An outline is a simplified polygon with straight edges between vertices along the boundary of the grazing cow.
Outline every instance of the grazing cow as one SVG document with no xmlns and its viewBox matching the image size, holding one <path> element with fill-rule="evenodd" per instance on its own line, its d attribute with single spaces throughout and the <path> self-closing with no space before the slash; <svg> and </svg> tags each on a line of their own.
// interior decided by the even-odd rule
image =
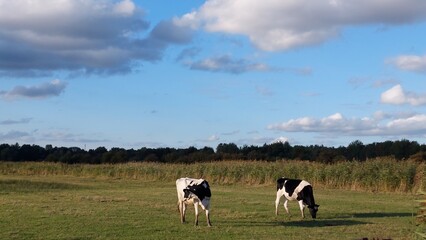
<svg viewBox="0 0 426 240">
<path fill-rule="evenodd" d="M 280 198 L 284 195 L 286 199 L 284 203 L 284 207 L 287 213 L 289 213 L 287 203 L 288 205 L 288 201 L 297 200 L 299 204 L 300 209 L 303 219 L 304 217 L 304 209 L 306 205 L 308 207 L 312 218 L 316 219 L 316 214 L 318 210 L 319 205 L 315 204 L 313 193 L 313 189 L 310 183 L 304 180 L 293 179 L 283 178 L 279 178 L 277 181 L 277 195 L 275 203 L 276 210 L 275 212 L 278 216 L 278 207 L 280 202 Z"/>
<path fill-rule="evenodd" d="M 209 212 L 211 193 L 209 185 L 207 181 L 203 179 L 184 178 L 180 178 L 176 180 L 176 184 L 178 199 L 178 207 L 180 214 L 181 222 L 184 223 L 185 221 L 186 204 L 193 204 L 195 209 L 195 225 L 198 225 L 198 207 L 200 204 L 202 208 L 206 213 L 207 223 L 210 228 L 211 224 L 210 219 Z"/>
</svg>

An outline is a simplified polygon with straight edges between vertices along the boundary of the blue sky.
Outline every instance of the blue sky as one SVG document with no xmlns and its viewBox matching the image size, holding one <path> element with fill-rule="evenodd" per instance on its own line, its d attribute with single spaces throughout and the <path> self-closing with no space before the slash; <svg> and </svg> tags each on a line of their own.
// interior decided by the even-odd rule
<svg viewBox="0 0 426 240">
<path fill-rule="evenodd" d="M 261 145 L 279 141 L 287 141 L 292 145 L 307 145 L 346 146 L 356 139 L 366 143 L 405 139 L 426 143 L 426 0 L 297 0 L 206 0 L 156 1 L 106 0 L 0 0 L 0 143 L 47 145 L 87 148 L 108 147 L 134 148 L 149 147 L 215 147 L 220 143 L 234 143 L 238 145 Z"/>
</svg>

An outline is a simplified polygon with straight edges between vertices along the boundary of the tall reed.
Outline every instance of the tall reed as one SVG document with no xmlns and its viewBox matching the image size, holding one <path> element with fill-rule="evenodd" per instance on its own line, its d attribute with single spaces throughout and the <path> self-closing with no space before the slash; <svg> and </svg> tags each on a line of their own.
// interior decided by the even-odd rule
<svg viewBox="0 0 426 240">
<path fill-rule="evenodd" d="M 215 184 L 275 184 L 277 178 L 281 177 L 306 179 L 312 184 L 328 188 L 391 192 L 414 192 L 420 189 L 426 190 L 426 164 L 412 161 L 400 161 L 390 158 L 381 158 L 359 162 L 343 162 L 332 164 L 324 164 L 312 162 L 284 160 L 272 162 L 250 161 L 242 161 L 238 160 L 232 161 L 186 164 L 138 163 L 92 165 L 84 164 L 75 164 L 27 162 L 20 163 L 0 162 L 0 175 L 65 175 L 81 177 L 116 178 L 131 179 L 149 181 L 163 181 L 172 182 L 180 177 L 189 177 L 204 178 Z"/>
</svg>

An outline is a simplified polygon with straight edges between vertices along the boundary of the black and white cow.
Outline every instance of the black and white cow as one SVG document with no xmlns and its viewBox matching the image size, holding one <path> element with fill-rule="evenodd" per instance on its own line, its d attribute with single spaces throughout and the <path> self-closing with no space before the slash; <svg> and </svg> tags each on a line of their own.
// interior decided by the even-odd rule
<svg viewBox="0 0 426 240">
<path fill-rule="evenodd" d="M 279 178 L 277 181 L 277 194 L 275 204 L 276 210 L 275 212 L 278 216 L 278 208 L 280 201 L 281 197 L 284 195 L 286 199 L 284 203 L 284 207 L 287 213 L 289 213 L 287 203 L 288 205 L 288 201 L 297 200 L 299 204 L 300 209 L 303 219 L 304 217 L 304 209 L 306 205 L 308 207 L 312 218 L 316 219 L 316 214 L 318 210 L 319 205 L 316 204 L 314 198 L 313 193 L 313 189 L 310 183 L 304 180 L 293 179 L 283 178 Z"/>
<path fill-rule="evenodd" d="M 176 180 L 176 184 L 178 199 L 178 207 L 180 214 L 181 222 L 184 223 L 185 221 L 186 204 L 193 204 L 195 209 L 195 225 L 198 225 L 198 206 L 201 205 L 201 207 L 206 213 L 207 223 L 210 228 L 211 225 L 209 212 L 210 204 L 211 192 L 210 187 L 207 181 L 203 179 L 185 178 L 180 178 Z"/>
</svg>

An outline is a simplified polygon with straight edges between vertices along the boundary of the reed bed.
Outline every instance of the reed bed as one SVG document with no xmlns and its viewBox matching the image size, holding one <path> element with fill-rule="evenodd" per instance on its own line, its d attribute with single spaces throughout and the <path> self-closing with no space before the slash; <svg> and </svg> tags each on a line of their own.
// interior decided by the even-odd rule
<svg viewBox="0 0 426 240">
<path fill-rule="evenodd" d="M 108 164 L 95 165 L 83 164 L 69 164 L 45 162 L 23 162 L 19 163 L 5 162 L 0 162 L 0 175 L 58 175 L 82 177 L 109 178 L 118 178 L 148 181 L 163 181 L 172 182 L 178 178 L 187 176 L 208 179 L 211 183 L 220 184 L 242 184 L 257 185 L 261 184 L 274 185 L 278 177 L 301 178 L 308 180 L 312 184 L 326 188 L 389 192 L 416 192 L 420 190 L 426 191 L 426 164 L 412 161 L 400 161 L 390 158 L 381 158 L 358 162 L 341 162 L 333 164 L 325 164 L 305 161 L 282 160 L 273 162 L 251 161 L 239 161 L 241 160 L 187 164 L 170 164 L 146 162 L 142 163 Z"/>
</svg>

